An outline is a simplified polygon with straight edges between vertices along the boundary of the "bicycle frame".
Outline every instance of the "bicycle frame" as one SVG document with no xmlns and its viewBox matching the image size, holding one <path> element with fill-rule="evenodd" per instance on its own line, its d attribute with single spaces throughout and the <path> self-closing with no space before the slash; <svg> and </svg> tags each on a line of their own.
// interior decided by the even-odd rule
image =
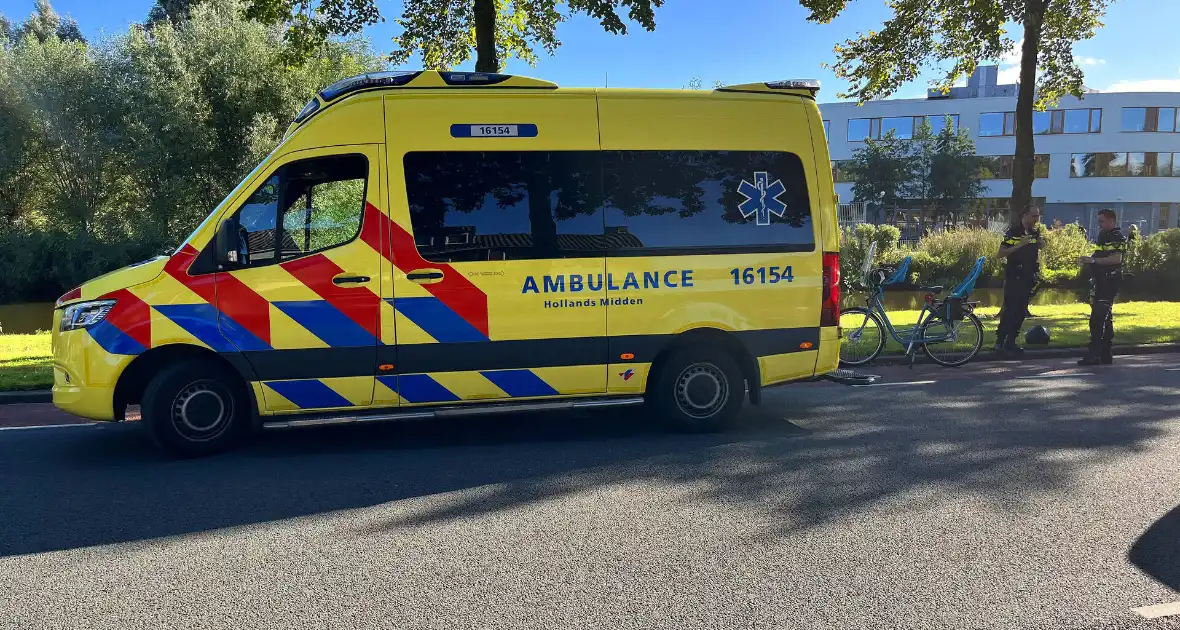
<svg viewBox="0 0 1180 630">
<path fill-rule="evenodd" d="M 919 337 L 918 332 L 928 319 L 927 314 L 933 315 L 929 302 L 925 304 L 919 314 L 918 320 L 913 327 L 896 328 L 892 323 L 884 306 L 884 291 L 882 287 L 877 287 L 867 295 L 867 310 L 876 314 L 881 320 L 890 336 L 899 344 L 906 347 L 906 355 L 910 355 L 917 345 L 951 340 L 954 336 L 954 331 L 949 334 L 927 337 Z M 907 333 L 904 338 L 901 333 Z"/>
</svg>

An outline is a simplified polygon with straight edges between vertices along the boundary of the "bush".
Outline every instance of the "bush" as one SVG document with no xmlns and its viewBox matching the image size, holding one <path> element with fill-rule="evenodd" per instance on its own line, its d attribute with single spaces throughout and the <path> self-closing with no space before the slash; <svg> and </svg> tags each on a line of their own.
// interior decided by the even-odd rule
<svg viewBox="0 0 1180 630">
<path fill-rule="evenodd" d="M 966 277 L 978 258 L 982 256 L 986 257 L 985 267 L 976 286 L 987 286 L 990 280 L 999 277 L 1002 273 L 1002 261 L 995 256 L 1002 240 L 1001 235 L 986 230 L 975 228 L 937 232 L 929 235 L 919 242 L 916 249 L 929 255 L 933 261 L 928 275 L 924 275 L 921 279 L 923 283 L 939 283 L 949 286 L 956 285 Z"/>
<path fill-rule="evenodd" d="M 1138 243 L 1134 255 L 1129 257 L 1128 263 L 1124 268 L 1127 273 L 1131 275 L 1130 281 L 1137 287 L 1160 292 L 1160 297 L 1172 297 L 1180 294 L 1180 228 L 1173 228 L 1152 235 Z"/>
<path fill-rule="evenodd" d="M 1041 228 L 1042 244 L 1039 257 L 1043 283 L 1050 286 L 1067 286 L 1081 284 L 1081 268 L 1076 261 L 1079 257 L 1091 254 L 1095 248 L 1088 240 L 1081 227 L 1073 223 L 1049 229 Z"/>
<path fill-rule="evenodd" d="M 871 243 L 876 242 L 877 246 L 874 265 L 879 265 L 888 259 L 892 252 L 897 250 L 900 237 L 900 230 L 894 226 L 884 225 L 859 224 L 853 227 L 841 229 L 841 277 L 845 285 L 850 287 L 853 282 L 859 281 L 862 267 L 867 251 Z"/>
<path fill-rule="evenodd" d="M 5 272 L 0 274 L 0 303 L 53 301 L 66 291 L 91 278 L 158 254 L 148 245 L 126 241 L 104 242 L 87 232 L 20 230 L 0 232 L 0 266 Z"/>
</svg>

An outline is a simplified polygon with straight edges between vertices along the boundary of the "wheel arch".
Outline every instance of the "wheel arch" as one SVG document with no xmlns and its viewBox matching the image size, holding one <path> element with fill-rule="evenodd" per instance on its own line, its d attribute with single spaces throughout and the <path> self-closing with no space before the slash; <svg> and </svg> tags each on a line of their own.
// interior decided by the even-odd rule
<svg viewBox="0 0 1180 630">
<path fill-rule="evenodd" d="M 647 380 L 647 389 L 659 378 L 661 370 L 669 358 L 682 348 L 708 346 L 720 349 L 735 360 L 740 367 L 748 389 L 750 404 L 759 404 L 761 396 L 761 371 L 756 358 L 750 350 L 731 332 L 712 327 L 700 327 L 681 332 L 671 339 L 655 356 Z"/>
<path fill-rule="evenodd" d="M 254 377 L 248 365 L 241 361 L 232 361 L 224 355 L 204 347 L 190 344 L 178 343 L 154 347 L 136 357 L 123 371 L 117 380 L 114 392 L 114 412 L 117 419 L 123 420 L 127 406 L 139 404 L 148 385 L 154 375 L 166 367 L 187 361 L 204 361 L 220 365 L 226 374 L 231 375 L 235 385 L 239 386 L 254 410 L 258 409 L 253 390 L 249 383 Z"/>
</svg>

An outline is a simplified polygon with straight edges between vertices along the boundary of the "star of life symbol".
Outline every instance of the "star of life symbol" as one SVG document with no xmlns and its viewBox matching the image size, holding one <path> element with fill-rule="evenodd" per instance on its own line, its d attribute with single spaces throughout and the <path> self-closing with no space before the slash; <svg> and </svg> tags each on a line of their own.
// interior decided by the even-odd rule
<svg viewBox="0 0 1180 630">
<path fill-rule="evenodd" d="M 738 205 L 744 219 L 756 214 L 756 224 L 760 226 L 767 226 L 771 224 L 770 214 L 774 214 L 782 219 L 787 206 L 777 198 L 785 192 L 785 187 L 779 178 L 770 184 L 767 172 L 754 172 L 754 184 L 743 179 L 737 190 L 747 199 Z"/>
</svg>

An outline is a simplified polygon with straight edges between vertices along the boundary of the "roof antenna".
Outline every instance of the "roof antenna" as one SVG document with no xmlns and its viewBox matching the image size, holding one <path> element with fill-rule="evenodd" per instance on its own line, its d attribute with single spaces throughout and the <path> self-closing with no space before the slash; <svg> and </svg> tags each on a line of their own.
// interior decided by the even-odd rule
<svg viewBox="0 0 1180 630">
<path fill-rule="evenodd" d="M 604 87 L 609 88 L 609 72 L 605 72 L 604 75 Z"/>
</svg>

